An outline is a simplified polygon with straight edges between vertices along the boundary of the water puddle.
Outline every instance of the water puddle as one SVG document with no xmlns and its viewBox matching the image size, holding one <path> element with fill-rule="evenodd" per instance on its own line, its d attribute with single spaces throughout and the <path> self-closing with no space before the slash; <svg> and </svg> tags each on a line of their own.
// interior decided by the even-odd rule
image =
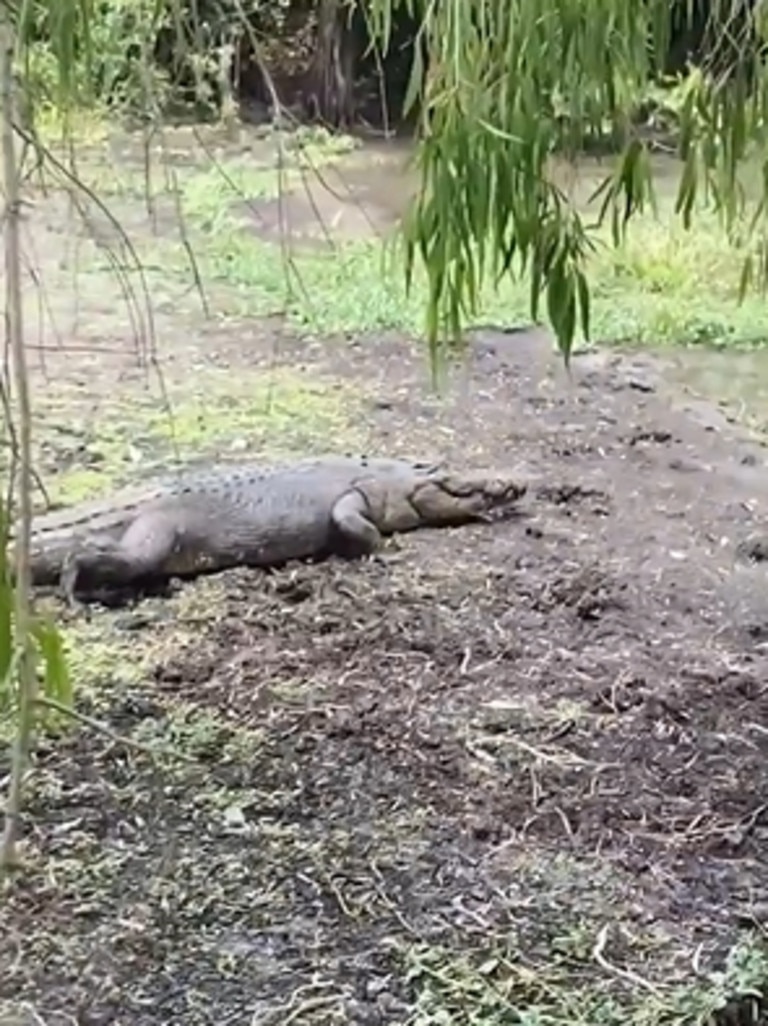
<svg viewBox="0 0 768 1026">
<path fill-rule="evenodd" d="M 356 240 L 389 238 L 396 229 L 417 187 L 417 177 L 410 163 L 412 152 L 409 144 L 399 140 L 391 143 L 366 143 L 328 164 L 306 170 L 295 188 L 278 199 L 263 201 L 238 208 L 238 213 L 245 213 L 254 231 L 262 238 L 272 241 L 289 239 L 291 243 L 314 248 L 329 247 Z"/>
<path fill-rule="evenodd" d="M 299 245 L 332 244 L 355 239 L 388 237 L 396 229 L 418 187 L 419 174 L 413 163 L 413 145 L 409 140 L 398 139 L 390 141 L 364 141 L 354 150 L 319 168 L 307 170 L 299 186 L 279 200 L 259 202 L 253 220 L 253 230 L 267 239 L 288 237 Z M 559 162 L 551 168 L 553 178 L 580 210 L 597 212 L 597 205 L 588 203 L 598 185 L 603 181 L 611 166 L 608 159 L 584 159 L 577 165 Z M 678 162 L 660 155 L 653 163 L 659 197 L 663 200 L 675 194 L 679 173 Z"/>
<path fill-rule="evenodd" d="M 768 430 L 768 350 L 739 351 L 696 349 L 676 351 L 664 357 L 670 368 L 670 379 L 690 390 L 693 394 L 723 405 L 737 419 L 760 431 Z"/>
</svg>

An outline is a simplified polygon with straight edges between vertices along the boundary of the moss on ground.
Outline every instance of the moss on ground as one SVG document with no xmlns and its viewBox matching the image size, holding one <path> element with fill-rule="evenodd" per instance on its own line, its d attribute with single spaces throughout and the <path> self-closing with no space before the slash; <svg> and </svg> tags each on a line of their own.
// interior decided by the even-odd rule
<svg viewBox="0 0 768 1026">
<path fill-rule="evenodd" d="M 700 983 L 685 985 L 671 981 L 665 986 L 644 978 L 640 969 L 650 949 L 658 956 L 665 947 L 674 958 L 672 938 L 634 937 L 630 941 L 607 928 L 595 935 L 592 924 L 573 922 L 570 932 L 553 939 L 548 959 L 531 955 L 513 944 L 480 947 L 468 954 L 429 945 L 413 945 L 400 949 L 401 962 L 418 995 L 409 1026 L 432 1026 L 444 1023 L 459 1026 L 501 1026 L 512 1023 L 553 1026 L 650 1026 L 661 1023 L 690 1026 L 729 1022 L 758 1023 L 762 1021 L 753 995 L 761 993 L 768 975 L 768 952 L 757 932 L 729 951 L 722 971 L 704 975 Z M 610 942 L 620 939 L 624 964 L 632 964 L 631 971 L 611 961 Z M 595 870 L 593 866 L 573 864 L 570 871 L 574 876 Z M 621 983 L 634 985 L 635 997 L 629 998 Z M 580 969 L 585 978 L 583 986 L 576 983 Z"/>
<path fill-rule="evenodd" d="M 366 398 L 363 390 L 343 385 L 331 377 L 280 368 L 255 368 L 245 371 L 203 367 L 195 371 L 191 388 L 188 381 L 169 380 L 166 396 L 147 397 L 139 393 L 118 402 L 106 403 L 92 421 L 62 438 L 56 427 L 61 411 L 48 418 L 44 401 L 39 405 L 36 443 L 40 459 L 52 470 L 44 477 L 48 496 L 56 504 L 70 504 L 99 495 L 140 478 L 165 473 L 180 463 L 210 460 L 265 459 L 322 453 L 341 446 L 350 450 L 363 446 L 367 429 L 362 412 Z"/>
<path fill-rule="evenodd" d="M 194 387 L 170 399 L 171 415 L 156 412 L 147 421 L 147 429 L 154 437 L 172 439 L 184 454 L 199 453 L 204 447 L 216 443 L 228 442 L 237 451 L 278 453 L 283 452 L 305 453 L 321 450 L 343 435 L 349 445 L 355 441 L 354 419 L 364 399 L 360 392 L 317 374 L 310 378 L 299 371 L 278 368 L 267 372 L 257 371 L 245 375 L 227 370 L 207 373 L 194 383 Z"/>
</svg>

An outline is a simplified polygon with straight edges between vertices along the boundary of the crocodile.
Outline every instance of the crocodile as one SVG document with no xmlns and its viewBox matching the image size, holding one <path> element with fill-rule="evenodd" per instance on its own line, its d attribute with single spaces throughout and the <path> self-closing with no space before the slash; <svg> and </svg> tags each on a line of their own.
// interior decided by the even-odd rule
<svg viewBox="0 0 768 1026">
<path fill-rule="evenodd" d="M 458 526 L 485 519 L 494 511 L 511 507 L 527 490 L 514 472 L 490 470 L 452 471 L 438 464 L 377 457 L 323 456 L 279 464 L 223 464 L 211 469 L 195 469 L 117 494 L 109 499 L 43 514 L 32 522 L 30 570 L 33 585 L 60 585 L 70 604 L 93 600 L 111 589 L 134 589 L 145 583 L 194 576 L 240 566 L 270 569 L 294 560 L 326 558 L 333 555 L 355 558 L 375 553 L 387 535 L 428 527 Z"/>
</svg>

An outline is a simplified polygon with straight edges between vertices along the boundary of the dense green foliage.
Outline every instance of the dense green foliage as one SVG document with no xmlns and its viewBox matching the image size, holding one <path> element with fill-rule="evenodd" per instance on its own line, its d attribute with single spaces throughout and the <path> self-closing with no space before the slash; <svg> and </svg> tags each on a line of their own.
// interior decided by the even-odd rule
<svg viewBox="0 0 768 1026">
<path fill-rule="evenodd" d="M 634 116 L 651 83 L 661 75 L 669 46 L 673 9 L 667 0 L 509 0 L 496 3 L 416 4 L 422 18 L 421 41 L 413 71 L 410 100 L 421 104 L 421 192 L 407 227 L 408 265 L 423 262 L 430 276 L 429 333 L 434 350 L 445 335 L 457 335 L 467 315 L 474 310 L 486 271 L 497 278 L 529 272 L 534 315 L 542 294 L 562 349 L 568 355 L 578 323 L 589 331 L 589 291 L 584 271 L 591 231 L 547 173 L 553 154 L 577 151 L 582 140 L 607 125 L 620 150 L 601 187 L 601 222 L 608 220 L 618 243 L 632 217 L 655 200 L 648 146 L 634 129 Z M 747 197 L 739 184 L 739 171 L 764 129 L 768 86 L 755 43 L 766 36 L 763 7 L 735 18 L 729 3 L 713 0 L 710 12 L 711 39 L 729 38 L 733 61 L 724 60 L 722 47 L 715 47 L 710 63 L 689 76 L 680 110 L 679 154 L 685 163 L 675 209 L 687 226 L 700 194 L 709 196 L 729 232 L 739 228 Z M 393 15 L 407 4 L 400 0 L 373 0 L 374 25 L 385 46 L 391 30 Z M 764 250 L 759 245 L 744 264 L 744 289 L 755 273 L 764 284 L 766 271 Z M 751 228 L 762 231 L 768 174 L 764 172 L 762 193 Z M 692 4 L 676 16 L 693 18 Z"/>
<path fill-rule="evenodd" d="M 261 46 L 286 37 L 288 13 L 302 7 L 287 0 L 271 0 L 270 4 L 253 0 L 203 0 L 191 3 L 180 0 L 110 0 L 92 7 L 86 2 L 68 12 L 68 5 L 29 2 L 24 8 L 20 30 L 24 43 L 25 81 L 36 101 L 59 103 L 61 97 L 56 87 L 64 66 L 68 91 L 84 106 L 100 104 L 147 120 L 186 105 L 202 116 L 218 112 L 231 80 L 236 74 L 241 48 L 257 37 Z M 58 32 L 68 39 L 67 60 L 62 64 Z"/>
</svg>

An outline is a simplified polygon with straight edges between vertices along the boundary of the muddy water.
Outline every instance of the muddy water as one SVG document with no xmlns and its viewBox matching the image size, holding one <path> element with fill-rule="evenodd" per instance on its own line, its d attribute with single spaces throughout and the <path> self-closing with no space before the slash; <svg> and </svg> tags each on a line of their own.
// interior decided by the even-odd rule
<svg viewBox="0 0 768 1026">
<path fill-rule="evenodd" d="M 675 352 L 668 357 L 670 378 L 692 394 L 722 402 L 740 419 L 745 418 L 761 431 L 768 431 L 768 351 L 739 352 L 697 348 Z M 394 228 L 418 185 L 417 173 L 409 164 L 411 152 L 407 143 L 399 141 L 395 143 L 367 143 L 333 172 L 338 182 L 336 204 L 364 210 L 370 224 L 378 226 L 378 232 Z M 608 169 L 607 161 L 584 159 L 577 168 L 563 164 L 554 168 L 555 178 L 582 210 L 587 209 L 587 200 Z M 673 196 L 678 186 L 679 164 L 669 157 L 657 156 L 654 163 L 657 190 L 661 198 Z M 343 222 L 343 216 L 336 212 L 337 223 Z"/>
<path fill-rule="evenodd" d="M 356 210 L 355 218 L 366 224 L 365 235 L 387 233 L 395 227 L 418 188 L 419 176 L 413 162 L 413 147 L 408 140 L 398 139 L 390 142 L 378 141 L 361 141 L 358 148 L 331 167 L 324 167 L 318 176 L 308 175 L 296 195 L 297 206 L 302 204 L 301 194 L 305 193 L 308 220 L 321 218 L 338 229 L 347 218 L 354 219 L 346 207 Z M 610 167 L 609 160 L 585 158 L 576 166 L 562 162 L 552 167 L 553 178 L 570 196 L 573 202 L 582 210 L 596 210 L 597 206 L 590 207 L 588 202 L 597 185 L 601 183 Z M 678 162 L 659 155 L 654 166 L 658 193 L 661 197 L 674 195 L 679 175 Z"/>
<path fill-rule="evenodd" d="M 418 186 L 418 173 L 413 164 L 413 147 L 408 139 L 358 139 L 356 147 L 334 163 L 304 174 L 299 186 L 276 202 L 259 202 L 252 229 L 262 237 L 276 240 L 290 238 L 295 246 L 332 248 L 348 240 L 391 237 Z M 705 398 L 722 400 L 739 416 L 745 416 L 761 428 L 768 428 L 768 352 L 730 352 L 698 348 L 669 355 L 671 379 Z M 588 198 L 609 168 L 609 159 L 584 159 L 576 167 L 564 163 L 553 167 L 554 177 L 581 209 L 586 211 Z M 216 141 L 216 147 L 264 167 L 275 167 L 274 143 L 248 126 L 237 129 L 237 138 Z M 670 197 L 676 192 L 680 166 L 675 160 L 658 154 L 653 161 L 659 198 Z M 170 132 L 179 138 L 167 140 L 181 154 L 195 146 L 193 138 L 185 139 L 183 129 Z"/>
</svg>

